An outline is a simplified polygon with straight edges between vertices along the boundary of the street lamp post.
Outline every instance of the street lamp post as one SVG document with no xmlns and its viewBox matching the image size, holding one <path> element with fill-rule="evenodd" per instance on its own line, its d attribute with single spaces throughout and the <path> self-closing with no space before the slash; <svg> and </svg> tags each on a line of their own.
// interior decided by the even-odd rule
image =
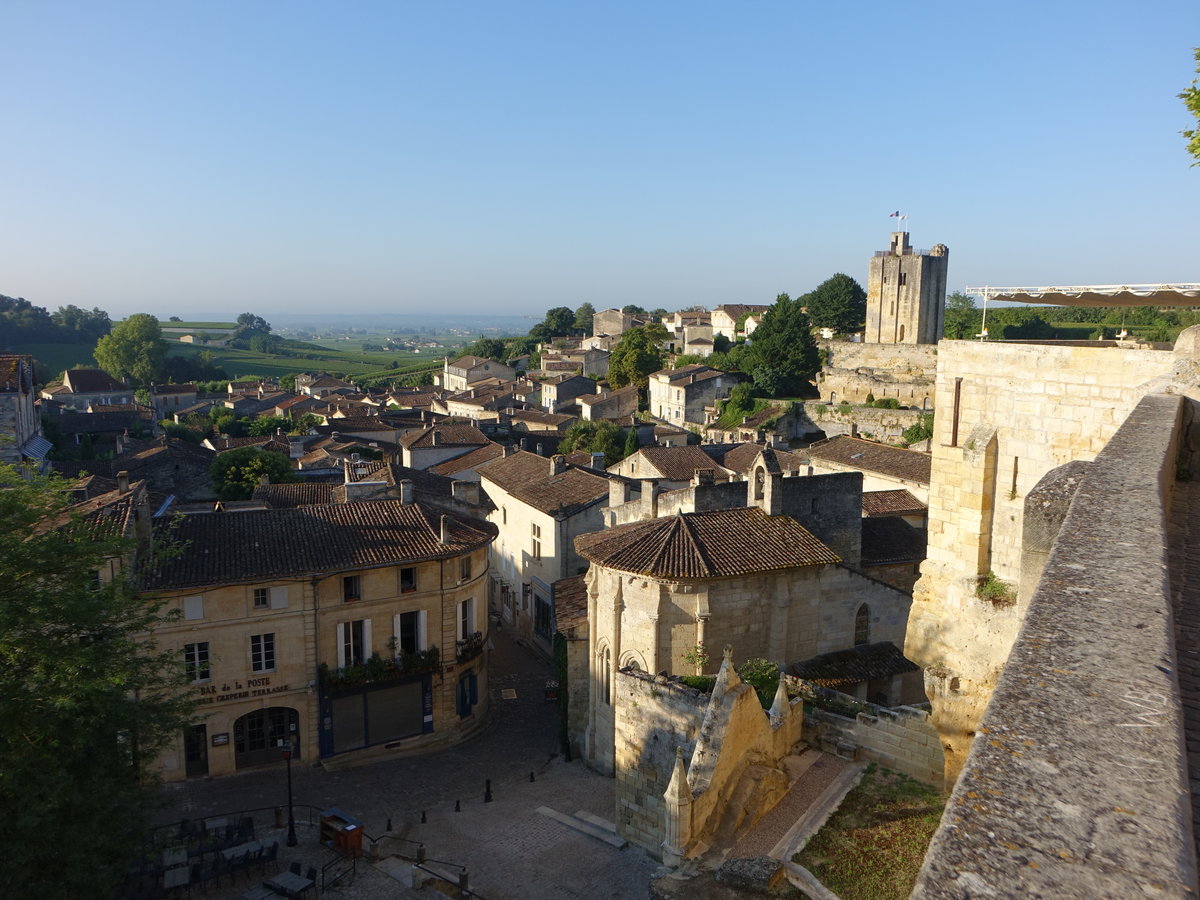
<svg viewBox="0 0 1200 900">
<path fill-rule="evenodd" d="M 298 844 L 295 827 L 292 784 L 291 763 L 295 737 L 289 737 L 283 748 L 283 752 L 287 765 L 288 814 L 288 833 L 286 841 L 286 846 L 293 847 Z"/>
</svg>

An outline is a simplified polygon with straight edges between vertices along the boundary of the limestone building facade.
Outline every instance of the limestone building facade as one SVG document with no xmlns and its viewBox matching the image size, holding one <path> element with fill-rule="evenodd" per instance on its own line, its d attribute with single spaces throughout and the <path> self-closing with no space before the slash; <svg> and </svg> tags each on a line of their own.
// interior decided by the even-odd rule
<svg viewBox="0 0 1200 900">
<path fill-rule="evenodd" d="M 313 761 L 384 744 L 401 749 L 450 743 L 475 730 L 486 714 L 489 694 L 486 656 L 488 551 L 495 533 L 485 522 L 446 515 L 422 504 L 398 499 L 186 516 L 155 523 L 156 540 L 183 547 L 146 575 L 140 586 L 162 598 L 179 616 L 156 632 L 160 644 L 179 650 L 200 701 L 197 720 L 159 761 L 164 780 L 223 775 L 280 760 L 280 741 L 295 740 L 298 758 Z"/>
<path fill-rule="evenodd" d="M 940 339 L 942 332 L 948 268 L 948 250 L 944 244 L 938 244 L 928 251 L 914 250 L 909 244 L 909 233 L 901 231 L 892 233 L 888 250 L 876 253 L 869 265 L 867 293 L 867 318 L 863 341 L 869 343 L 896 344 L 934 344 Z"/>
</svg>

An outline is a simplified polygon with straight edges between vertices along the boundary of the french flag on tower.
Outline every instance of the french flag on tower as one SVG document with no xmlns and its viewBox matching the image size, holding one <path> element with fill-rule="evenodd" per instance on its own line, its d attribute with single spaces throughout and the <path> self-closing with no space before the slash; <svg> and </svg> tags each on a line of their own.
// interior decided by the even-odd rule
<svg viewBox="0 0 1200 900">
<path fill-rule="evenodd" d="M 895 217 L 903 219 L 907 219 L 907 216 L 900 213 L 900 211 L 896 211 L 888 215 L 891 217 Z"/>
</svg>

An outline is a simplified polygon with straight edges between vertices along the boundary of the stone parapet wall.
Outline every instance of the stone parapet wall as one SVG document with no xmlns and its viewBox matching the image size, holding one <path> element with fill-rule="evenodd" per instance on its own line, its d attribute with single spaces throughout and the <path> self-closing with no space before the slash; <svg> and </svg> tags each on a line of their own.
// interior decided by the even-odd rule
<svg viewBox="0 0 1200 900">
<path fill-rule="evenodd" d="M 1184 398 L 1158 394 L 1144 397 L 1083 474 L 994 691 L 912 895 L 919 900 L 979 897 L 1195 897 L 1197 874 L 1190 823 L 1191 811 L 1167 562 L 1165 522 L 1176 473 Z M 1108 419 L 1099 401 L 1094 418 L 1102 425 Z"/>
<path fill-rule="evenodd" d="M 925 710 L 910 706 L 882 707 L 813 684 L 802 679 L 787 677 L 788 689 L 813 702 L 813 707 L 805 719 L 804 738 L 809 744 L 846 758 L 871 761 L 940 789 L 943 785 L 943 759 L 938 736 Z"/>
</svg>

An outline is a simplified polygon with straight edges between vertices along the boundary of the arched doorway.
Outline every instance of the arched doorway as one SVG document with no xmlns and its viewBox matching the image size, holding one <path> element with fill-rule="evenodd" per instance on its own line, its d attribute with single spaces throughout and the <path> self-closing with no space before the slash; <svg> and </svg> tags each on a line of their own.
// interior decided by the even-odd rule
<svg viewBox="0 0 1200 900">
<path fill-rule="evenodd" d="M 249 713 L 234 721 L 234 748 L 235 768 L 240 769 L 282 760 L 280 742 L 295 737 L 294 759 L 300 759 L 301 745 L 298 730 L 298 711 L 289 707 L 267 707 Z"/>
</svg>

